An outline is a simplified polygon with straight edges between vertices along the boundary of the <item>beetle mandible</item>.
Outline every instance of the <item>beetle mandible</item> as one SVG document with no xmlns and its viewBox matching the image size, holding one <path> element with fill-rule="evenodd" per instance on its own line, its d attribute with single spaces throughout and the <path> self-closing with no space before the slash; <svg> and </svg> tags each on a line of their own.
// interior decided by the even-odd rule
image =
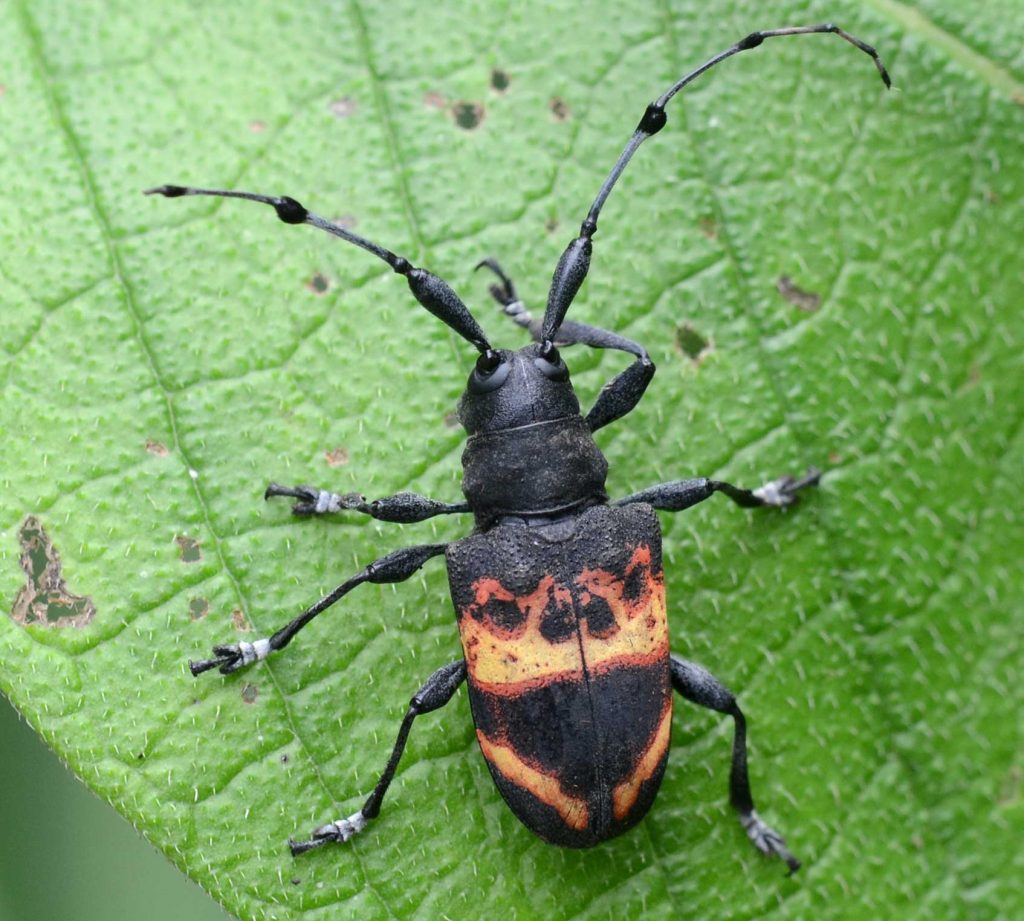
<svg viewBox="0 0 1024 921">
<path fill-rule="evenodd" d="M 467 678 L 476 736 L 494 781 L 515 815 L 546 842 L 586 848 L 628 830 L 645 816 L 657 792 L 668 758 L 673 689 L 697 705 L 732 716 L 735 725 L 729 797 L 750 840 L 761 852 L 782 858 L 793 873 L 800 865 L 783 840 L 755 811 L 747 771 L 745 719 L 733 694 L 704 668 L 670 654 L 661 557 L 661 533 L 655 510 L 682 511 L 720 491 L 741 507 L 786 507 L 821 477 L 813 469 L 801 478 L 782 477 L 752 490 L 705 478 L 665 482 L 611 502 L 605 491 L 607 464 L 592 433 L 627 415 L 642 398 L 656 370 L 645 349 L 622 335 L 564 318 L 588 272 L 600 209 L 639 146 L 666 125 L 666 105 L 685 86 L 723 60 L 778 36 L 833 33 L 871 56 L 887 88 L 891 80 L 875 49 L 832 23 L 754 32 L 682 77 L 647 108 L 554 271 L 543 321 L 534 321 L 496 260 L 480 262 L 498 277 L 489 290 L 508 315 L 532 333 L 532 343 L 516 351 L 492 348 L 476 320 L 446 281 L 375 243 L 310 212 L 292 198 L 164 184 L 146 192 L 171 197 L 208 194 L 269 204 L 286 224 L 309 224 L 369 251 L 405 278 L 417 302 L 479 349 L 479 356 L 457 410 L 468 437 L 462 459 L 464 503 L 446 503 L 405 492 L 371 501 L 312 487 L 270 485 L 264 495 L 292 497 L 297 516 L 352 511 L 383 521 L 413 523 L 439 515 L 473 513 L 475 530 L 463 540 L 399 549 L 371 563 L 267 639 L 214 646 L 214 658 L 189 663 L 194 676 L 216 667 L 226 675 L 282 649 L 312 619 L 360 584 L 405 581 L 432 557 L 445 556 L 464 656 L 432 674 L 411 700 L 385 770 L 360 811 L 316 828 L 309 840 L 288 842 L 294 854 L 353 837 L 378 815 L 416 717 L 444 706 Z M 627 352 L 635 361 L 604 387 L 584 417 L 558 347 L 576 344 Z"/>
</svg>

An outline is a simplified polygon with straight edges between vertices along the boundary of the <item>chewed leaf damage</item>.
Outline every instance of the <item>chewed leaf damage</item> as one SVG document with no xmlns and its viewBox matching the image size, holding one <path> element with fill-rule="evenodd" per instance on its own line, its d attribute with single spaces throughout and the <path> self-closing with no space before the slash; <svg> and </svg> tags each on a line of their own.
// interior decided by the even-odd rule
<svg viewBox="0 0 1024 921">
<path fill-rule="evenodd" d="M 29 515 L 18 530 L 18 539 L 21 549 L 20 564 L 27 577 L 26 584 L 18 591 L 10 616 L 17 622 L 26 625 L 32 624 L 51 627 L 85 627 L 97 613 L 91 597 L 74 595 L 68 589 L 63 576 L 59 553 L 39 520 Z"/>
</svg>

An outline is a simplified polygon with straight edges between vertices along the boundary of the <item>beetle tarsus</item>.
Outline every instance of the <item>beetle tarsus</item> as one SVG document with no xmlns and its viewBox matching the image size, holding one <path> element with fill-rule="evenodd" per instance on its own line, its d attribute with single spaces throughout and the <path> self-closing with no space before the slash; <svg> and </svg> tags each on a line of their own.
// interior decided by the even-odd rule
<svg viewBox="0 0 1024 921">
<path fill-rule="evenodd" d="M 347 818 L 341 819 L 321 826 L 314 830 L 310 839 L 305 841 L 296 841 L 290 838 L 288 844 L 293 857 L 329 843 L 345 843 L 366 827 L 368 819 L 361 810 Z"/>
<path fill-rule="evenodd" d="M 785 476 L 769 482 L 757 489 L 752 491 L 753 496 L 760 500 L 763 505 L 779 508 L 783 508 L 796 504 L 799 500 L 799 492 L 805 488 L 816 485 L 820 482 L 822 473 L 812 467 L 803 477 L 797 478 L 790 476 Z"/>
<path fill-rule="evenodd" d="M 801 869 L 801 863 L 788 849 L 782 836 L 764 822 L 754 809 L 747 813 L 740 816 L 740 821 L 749 838 L 760 852 L 768 856 L 777 856 L 784 860 L 789 868 L 789 876 Z"/>
<path fill-rule="evenodd" d="M 189 668 L 194 676 L 217 667 L 222 674 L 230 674 L 252 663 L 265 659 L 273 649 L 270 639 L 263 638 L 252 642 L 242 641 L 236 644 L 220 644 L 213 647 L 214 657 L 196 662 L 189 660 Z"/>
<path fill-rule="evenodd" d="M 270 483 L 265 490 L 264 498 L 269 499 L 273 497 L 288 497 L 298 499 L 292 506 L 292 514 L 301 517 L 338 512 L 344 510 L 365 511 L 366 502 L 363 496 L 354 493 L 342 495 L 307 485 L 285 487 L 275 483 Z"/>
</svg>

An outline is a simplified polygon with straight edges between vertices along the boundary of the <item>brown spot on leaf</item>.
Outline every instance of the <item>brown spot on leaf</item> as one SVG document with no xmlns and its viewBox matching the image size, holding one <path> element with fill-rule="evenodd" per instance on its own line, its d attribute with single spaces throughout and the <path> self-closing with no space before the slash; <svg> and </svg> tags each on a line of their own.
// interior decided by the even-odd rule
<svg viewBox="0 0 1024 921">
<path fill-rule="evenodd" d="M 175 537 L 175 541 L 178 545 L 181 562 L 190 563 L 201 561 L 202 557 L 201 545 L 199 541 L 186 535 L 179 535 Z"/>
<path fill-rule="evenodd" d="M 18 530 L 18 540 L 22 550 L 19 562 L 27 577 L 26 583 L 19 591 L 14 601 L 11 617 L 20 624 L 34 624 L 52 627 L 85 627 L 97 613 L 91 597 L 71 595 L 64 580 L 59 553 L 39 520 L 29 515 Z"/>
<path fill-rule="evenodd" d="M 206 617 L 209 611 L 209 602 L 207 598 L 201 596 L 190 599 L 189 604 L 189 608 L 190 618 L 194 621 Z"/>
<path fill-rule="evenodd" d="M 707 216 L 702 216 L 699 221 L 699 226 L 702 233 L 710 239 L 716 239 L 718 234 L 718 225 L 714 218 Z"/>
<path fill-rule="evenodd" d="M 677 327 L 675 339 L 677 348 L 695 364 L 699 364 L 706 356 L 713 346 L 710 340 L 704 336 L 691 324 L 687 322 Z"/>
<path fill-rule="evenodd" d="M 238 608 L 234 608 L 231 613 L 232 623 L 237 632 L 249 632 L 251 627 L 243 611 Z"/>
<path fill-rule="evenodd" d="M 817 311 L 821 304 L 821 298 L 817 293 L 806 291 L 797 286 L 788 275 L 781 275 L 776 282 L 776 288 L 779 294 L 801 311 L 812 313 Z"/>
<path fill-rule="evenodd" d="M 558 230 L 559 226 L 559 222 L 557 218 L 552 217 L 545 220 L 544 228 L 547 233 L 552 234 Z"/>
<path fill-rule="evenodd" d="M 330 284 L 329 279 L 321 273 L 317 271 L 306 283 L 306 288 L 315 294 L 320 295 L 324 294 L 329 290 Z"/>
<path fill-rule="evenodd" d="M 253 120 L 249 122 L 248 128 L 251 132 L 257 134 L 264 132 L 266 130 L 267 126 L 265 122 L 261 120 Z"/>
<path fill-rule="evenodd" d="M 448 108 L 448 104 L 444 95 L 436 91 L 429 91 L 423 95 L 423 103 L 425 107 L 437 110 L 444 110 Z"/>
<path fill-rule="evenodd" d="M 472 130 L 479 126 L 485 115 L 484 107 L 480 103 L 472 101 L 458 101 L 452 105 L 452 114 L 457 125 L 466 130 Z"/>
<path fill-rule="evenodd" d="M 491 87 L 498 92 L 504 92 L 508 87 L 510 83 L 510 78 L 508 73 L 502 69 L 498 68 L 493 68 L 491 74 Z"/>
<path fill-rule="evenodd" d="M 344 96 L 331 102 L 328 107 L 332 114 L 339 118 L 347 118 L 354 114 L 358 108 L 358 103 L 352 98 L 348 96 Z"/>
<path fill-rule="evenodd" d="M 833 451 L 828 454 L 828 459 L 831 464 L 837 464 L 841 463 L 843 459 L 843 455 L 838 451 Z"/>
<path fill-rule="evenodd" d="M 1012 806 L 1019 802 L 1021 794 L 1021 788 L 1024 781 L 1024 771 L 1019 765 L 1013 765 L 1003 779 L 997 798 L 997 803 L 1003 807 Z"/>
<path fill-rule="evenodd" d="M 7 89 L 5 85 L 1 84 L 0 85 L 0 98 L 1 98 L 6 95 L 6 93 Z"/>
<path fill-rule="evenodd" d="M 327 463 L 330 467 L 335 467 L 344 465 L 348 463 L 350 458 L 348 450 L 343 447 L 339 447 L 332 450 L 324 452 L 324 456 Z"/>
<path fill-rule="evenodd" d="M 166 445 L 161 442 L 153 440 L 147 440 L 145 443 L 145 450 L 150 454 L 161 457 L 165 457 L 169 455 L 169 450 Z"/>
<path fill-rule="evenodd" d="M 549 108 L 556 121 L 563 122 L 568 120 L 571 115 L 571 111 L 567 103 L 561 97 L 552 97 L 549 102 Z"/>
<path fill-rule="evenodd" d="M 243 701 L 247 704 L 251 704 L 255 703 L 258 697 L 258 689 L 256 685 L 250 683 L 246 683 L 241 690 L 241 696 Z"/>
</svg>

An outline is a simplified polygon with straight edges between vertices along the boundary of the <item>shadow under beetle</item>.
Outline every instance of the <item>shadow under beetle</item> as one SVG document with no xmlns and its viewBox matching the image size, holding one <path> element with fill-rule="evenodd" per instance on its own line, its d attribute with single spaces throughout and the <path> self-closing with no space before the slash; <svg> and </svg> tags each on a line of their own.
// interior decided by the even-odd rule
<svg viewBox="0 0 1024 921">
<path fill-rule="evenodd" d="M 801 864 L 755 810 L 748 780 L 745 719 L 732 693 L 703 668 L 670 654 L 662 569 L 660 526 L 654 510 L 682 511 L 721 491 L 741 507 L 786 507 L 821 476 L 813 470 L 801 478 L 782 477 L 753 490 L 703 478 L 667 482 L 611 502 L 605 491 L 607 464 L 591 433 L 625 416 L 638 404 L 656 370 L 643 346 L 612 332 L 564 319 L 587 273 L 600 210 L 637 148 L 666 124 L 665 106 L 683 87 L 726 58 L 778 36 L 832 32 L 871 56 L 887 88 L 890 79 L 875 49 L 832 24 L 754 32 L 677 81 L 648 107 L 554 271 L 543 322 L 531 319 L 509 278 L 492 258 L 480 262 L 498 277 L 489 290 L 506 312 L 536 340 L 518 351 L 492 349 L 483 331 L 456 293 L 441 278 L 337 224 L 313 214 L 292 198 L 164 185 L 146 194 L 231 196 L 271 205 L 284 223 L 312 225 L 367 250 L 404 277 L 418 302 L 477 348 L 480 354 L 457 409 L 468 438 L 462 459 L 465 502 L 449 504 L 406 492 L 368 502 L 358 494 L 341 495 L 311 487 L 268 486 L 266 496 L 291 496 L 297 516 L 353 511 L 384 521 L 410 523 L 445 514 L 473 513 L 475 530 L 465 539 L 400 549 L 374 561 L 267 639 L 214 646 L 214 658 L 189 664 L 194 676 L 217 666 L 226 675 L 284 648 L 311 619 L 362 583 L 405 581 L 432 557 L 444 555 L 465 658 L 439 668 L 412 698 L 384 772 L 360 812 L 316 828 L 309 840 L 289 843 L 293 854 L 352 837 L 378 815 L 416 716 L 443 707 L 466 678 L 477 738 L 495 783 L 517 818 L 546 841 L 569 847 L 588 847 L 628 830 L 648 812 L 659 787 L 668 757 L 673 689 L 695 704 L 732 716 L 735 724 L 729 797 L 749 838 L 761 853 L 780 856 L 794 872 Z M 576 344 L 633 354 L 634 362 L 607 384 L 584 417 L 557 347 Z"/>
</svg>

